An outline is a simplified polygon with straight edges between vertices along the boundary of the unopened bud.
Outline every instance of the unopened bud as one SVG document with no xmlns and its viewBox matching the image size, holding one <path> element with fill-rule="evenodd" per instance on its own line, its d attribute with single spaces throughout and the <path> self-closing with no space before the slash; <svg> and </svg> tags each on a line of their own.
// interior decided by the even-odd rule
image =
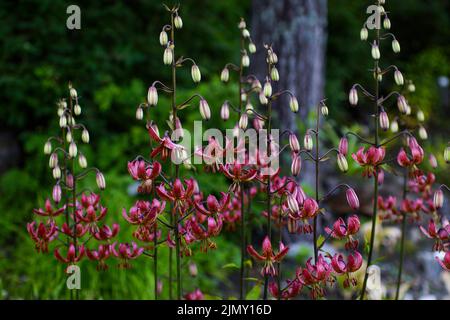
<svg viewBox="0 0 450 320">
<path fill-rule="evenodd" d="M 249 52 L 253 54 L 254 53 L 256 52 L 256 45 L 252 42 L 250 42 L 248 46 Z"/>
<path fill-rule="evenodd" d="M 392 48 L 394 53 L 399 53 L 401 50 L 400 45 L 398 41 L 399 40 L 394 39 L 392 42 Z"/>
<path fill-rule="evenodd" d="M 65 115 L 63 115 L 60 117 L 59 124 L 61 128 L 65 128 L 67 125 L 67 119 Z"/>
<path fill-rule="evenodd" d="M 288 195 L 287 200 L 289 210 L 293 213 L 295 213 L 299 211 L 299 206 L 296 198 L 293 194 L 289 194 L 291 195 Z"/>
<path fill-rule="evenodd" d="M 96 175 L 96 181 L 97 185 L 100 190 L 104 190 L 106 187 L 106 182 L 104 176 L 101 172 L 98 171 Z"/>
<path fill-rule="evenodd" d="M 229 110 L 229 106 L 228 102 L 224 102 L 224 104 L 222 105 L 220 113 L 221 119 L 225 121 L 229 119 L 230 112 Z"/>
<path fill-rule="evenodd" d="M 379 124 L 382 130 L 383 129 L 385 131 L 389 129 L 389 119 L 387 113 L 385 111 L 381 111 L 379 115 Z"/>
<path fill-rule="evenodd" d="M 72 142 L 73 139 L 71 131 L 68 131 L 66 135 L 66 140 L 68 143 Z"/>
<path fill-rule="evenodd" d="M 44 146 L 44 154 L 49 155 L 51 153 L 52 149 L 52 145 L 50 141 L 47 141 Z"/>
<path fill-rule="evenodd" d="M 313 141 L 311 135 L 307 133 L 306 135 L 305 133 L 304 140 L 304 147 L 307 151 L 311 151 L 313 148 Z"/>
<path fill-rule="evenodd" d="M 58 157 L 56 153 L 52 153 L 49 158 L 49 168 L 55 168 L 58 164 Z"/>
<path fill-rule="evenodd" d="M 86 157 L 82 154 L 80 153 L 78 157 L 78 162 L 80 167 L 84 169 L 85 168 L 87 167 L 87 161 Z"/>
<path fill-rule="evenodd" d="M 368 38 L 368 31 L 366 27 L 363 27 L 360 31 L 360 38 L 362 41 L 366 41 Z"/>
<path fill-rule="evenodd" d="M 250 36 L 250 34 L 248 30 L 247 29 L 243 29 L 242 32 L 242 36 L 245 38 L 249 38 Z"/>
<path fill-rule="evenodd" d="M 265 97 L 269 98 L 272 94 L 272 88 L 271 84 L 267 79 L 264 85 L 263 90 Z"/>
<path fill-rule="evenodd" d="M 292 156 L 291 172 L 293 176 L 297 176 L 300 172 L 301 168 L 301 157 L 297 154 L 294 153 Z"/>
<path fill-rule="evenodd" d="M 52 196 L 53 200 L 57 205 L 61 200 L 62 192 L 61 188 L 59 184 L 55 184 L 52 191 Z"/>
<path fill-rule="evenodd" d="M 383 22 L 383 27 L 387 30 L 389 30 L 391 27 L 391 22 L 389 18 L 387 17 L 386 16 Z"/>
<path fill-rule="evenodd" d="M 163 61 L 165 65 L 171 65 L 173 60 L 173 52 L 171 48 L 167 48 L 164 50 Z"/>
<path fill-rule="evenodd" d="M 142 120 L 144 115 L 143 110 L 141 107 L 138 107 L 136 111 L 136 119 L 138 120 Z"/>
<path fill-rule="evenodd" d="M 422 110 L 418 110 L 417 115 L 417 119 L 419 122 L 423 122 L 425 120 L 425 116 Z"/>
<path fill-rule="evenodd" d="M 197 265 L 193 262 L 192 261 L 189 265 L 189 272 L 192 277 L 196 277 L 198 273 Z"/>
<path fill-rule="evenodd" d="M 289 143 L 291 150 L 291 151 L 295 152 L 299 152 L 300 150 L 300 145 L 296 135 L 294 133 L 290 133 L 289 136 Z"/>
<path fill-rule="evenodd" d="M 77 155 L 77 145 L 72 141 L 69 146 L 69 155 L 71 158 L 75 158 Z"/>
<path fill-rule="evenodd" d="M 338 148 L 339 152 L 345 156 L 347 155 L 348 151 L 348 141 L 346 137 L 342 137 L 340 140 Z"/>
<path fill-rule="evenodd" d="M 438 167 L 438 163 L 436 157 L 432 154 L 429 155 L 429 160 L 430 166 L 434 169 Z"/>
<path fill-rule="evenodd" d="M 224 68 L 221 73 L 221 81 L 224 82 L 228 82 L 229 78 L 229 72 L 228 68 Z"/>
<path fill-rule="evenodd" d="M 346 192 L 346 195 L 347 201 L 350 207 L 354 210 L 355 210 L 359 209 L 360 203 L 359 205 L 359 200 L 355 192 L 352 188 L 348 188 Z"/>
<path fill-rule="evenodd" d="M 176 15 L 174 19 L 174 22 L 175 28 L 180 29 L 182 28 L 183 24 L 183 22 L 180 16 L 178 15 Z"/>
<path fill-rule="evenodd" d="M 447 146 L 444 151 L 444 159 L 446 163 L 450 163 L 450 146 Z"/>
<path fill-rule="evenodd" d="M 241 62 L 243 67 L 249 67 L 250 63 L 250 59 L 248 55 L 246 53 L 242 56 L 242 60 Z"/>
<path fill-rule="evenodd" d="M 77 92 L 75 88 L 70 88 L 70 96 L 74 99 L 78 98 L 77 97 Z"/>
<path fill-rule="evenodd" d="M 348 171 L 348 163 L 345 156 L 343 154 L 339 153 L 337 156 L 337 163 L 340 170 L 345 173 L 346 172 Z"/>
<path fill-rule="evenodd" d="M 355 106 L 358 104 L 358 93 L 356 88 L 354 86 L 350 91 L 349 95 L 349 99 L 350 105 Z"/>
<path fill-rule="evenodd" d="M 426 129 L 422 126 L 420 126 L 419 129 L 419 136 L 422 140 L 426 140 L 428 137 L 428 135 Z"/>
<path fill-rule="evenodd" d="M 57 180 L 61 178 L 61 170 L 59 166 L 55 166 L 57 167 L 54 167 L 52 172 L 53 176 L 54 179 Z"/>
<path fill-rule="evenodd" d="M 402 86 L 404 83 L 404 79 L 402 73 L 398 70 L 397 69 L 394 73 L 394 75 L 395 83 L 400 86 Z"/>
<path fill-rule="evenodd" d="M 194 83 L 199 83 L 201 79 L 201 73 L 199 68 L 195 63 L 191 68 L 191 75 Z"/>
<path fill-rule="evenodd" d="M 289 106 L 292 112 L 297 113 L 299 109 L 298 101 L 296 97 L 295 96 L 291 96 L 289 102 Z"/>
<path fill-rule="evenodd" d="M 259 94 L 259 100 L 262 105 L 264 105 L 268 104 L 268 100 L 266 96 L 265 96 L 263 91 L 262 90 Z"/>
<path fill-rule="evenodd" d="M 90 139 L 88 130 L 87 129 L 83 129 L 81 138 L 82 138 L 83 143 L 87 143 L 85 144 L 89 143 Z"/>
<path fill-rule="evenodd" d="M 238 25 L 239 30 L 240 29 L 245 29 L 246 27 L 246 23 L 244 19 L 242 17 Z"/>
<path fill-rule="evenodd" d="M 199 109 L 202 119 L 207 120 L 209 120 L 211 117 L 211 113 L 210 108 L 206 100 L 202 98 L 201 97 L 199 105 Z"/>
<path fill-rule="evenodd" d="M 326 105 L 322 105 L 321 108 L 321 114 L 324 116 L 328 116 L 329 112 L 328 107 Z"/>
<path fill-rule="evenodd" d="M 245 107 L 245 111 L 248 115 L 252 115 L 254 111 L 254 107 L 253 106 L 250 102 L 251 101 L 248 101 Z"/>
<path fill-rule="evenodd" d="M 443 191 L 439 189 L 440 190 L 435 191 L 433 199 L 433 203 L 435 208 L 438 209 L 442 208 L 444 202 L 444 198 Z"/>
<path fill-rule="evenodd" d="M 268 62 L 273 65 L 277 63 L 278 62 L 278 58 L 276 54 L 276 53 L 271 50 L 269 50 L 268 55 Z"/>
<path fill-rule="evenodd" d="M 393 120 L 390 125 L 391 132 L 395 133 L 399 131 L 399 128 L 397 120 Z"/>
<path fill-rule="evenodd" d="M 375 60 L 379 60 L 381 56 L 379 48 L 377 43 L 375 41 L 372 45 L 371 54 L 372 54 L 372 58 Z"/>
<path fill-rule="evenodd" d="M 240 118 L 239 121 L 239 128 L 243 130 L 245 130 L 247 128 L 248 124 L 248 117 L 247 113 L 242 113 Z"/>
<path fill-rule="evenodd" d="M 408 105 L 406 100 L 404 96 L 400 95 L 397 99 L 397 105 L 398 109 L 402 114 L 406 114 L 408 110 Z"/>
<path fill-rule="evenodd" d="M 276 82 L 279 81 L 279 73 L 277 68 L 275 67 L 273 67 L 271 71 L 271 79 Z"/>
<path fill-rule="evenodd" d="M 160 43 L 162 46 L 166 46 L 168 42 L 168 35 L 165 30 L 161 31 L 159 38 Z"/>
<path fill-rule="evenodd" d="M 156 106 L 158 102 L 158 95 L 157 90 L 155 86 L 150 86 L 148 90 L 147 100 L 149 105 L 152 106 Z"/>
<path fill-rule="evenodd" d="M 78 104 L 77 103 L 74 107 L 74 114 L 78 116 L 81 114 L 81 106 Z"/>
<path fill-rule="evenodd" d="M 412 83 L 411 82 L 408 86 L 408 91 L 411 92 L 415 92 L 416 88 L 414 84 Z"/>
</svg>

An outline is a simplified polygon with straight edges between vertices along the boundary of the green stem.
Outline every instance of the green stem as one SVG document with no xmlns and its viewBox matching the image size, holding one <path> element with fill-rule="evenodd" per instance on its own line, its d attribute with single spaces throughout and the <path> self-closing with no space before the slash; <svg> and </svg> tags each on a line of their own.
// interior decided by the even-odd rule
<svg viewBox="0 0 450 320">
<path fill-rule="evenodd" d="M 320 200 L 319 197 L 319 165 L 320 161 L 319 156 L 319 135 L 320 113 L 320 108 L 319 103 L 316 108 L 316 124 L 315 137 L 316 147 L 315 168 L 315 198 L 318 205 Z M 314 254 L 315 264 L 318 260 L 318 256 L 317 237 L 318 239 L 317 230 L 317 225 L 318 215 L 315 215 L 313 222 L 313 240 Z"/>
<path fill-rule="evenodd" d="M 406 226 L 406 214 L 402 212 L 402 227 L 401 232 L 400 253 L 400 257 L 398 273 L 397 280 L 397 284 L 396 291 L 395 300 L 399 300 L 400 288 L 401 284 L 403 267 L 404 259 L 404 246 L 405 242 Z M 403 183 L 403 189 L 402 200 L 406 199 L 406 198 L 408 191 L 407 185 L 408 173 L 406 168 L 405 171 Z"/>
<path fill-rule="evenodd" d="M 245 236 L 246 238 L 245 231 L 245 223 L 244 202 L 244 187 L 242 183 L 241 182 L 240 186 L 241 205 L 241 256 L 240 277 L 240 300 L 243 300 L 245 296 L 244 287 L 244 280 L 245 274 L 244 276 L 245 266 L 245 259 L 246 245 Z"/>
</svg>

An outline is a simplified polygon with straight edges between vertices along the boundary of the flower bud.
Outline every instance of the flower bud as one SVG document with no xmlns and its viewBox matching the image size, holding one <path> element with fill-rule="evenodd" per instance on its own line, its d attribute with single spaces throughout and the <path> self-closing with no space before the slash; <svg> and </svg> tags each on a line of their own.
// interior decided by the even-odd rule
<svg viewBox="0 0 450 320">
<path fill-rule="evenodd" d="M 51 153 L 52 149 L 52 145 L 50 141 L 47 141 L 44 146 L 44 154 L 49 155 Z"/>
<path fill-rule="evenodd" d="M 250 34 L 248 30 L 244 28 L 242 31 L 242 36 L 245 38 L 249 38 L 250 36 Z"/>
<path fill-rule="evenodd" d="M 82 136 L 81 136 L 83 143 L 87 143 L 85 144 L 89 143 L 90 139 L 88 130 L 86 129 L 85 128 L 82 132 Z"/>
<path fill-rule="evenodd" d="M 372 58 L 375 60 L 379 60 L 381 55 L 380 52 L 378 45 L 375 41 L 372 45 L 371 54 L 372 54 Z"/>
<path fill-rule="evenodd" d="M 173 60 L 173 52 L 171 48 L 167 48 L 164 50 L 163 61 L 165 65 L 171 65 Z"/>
<path fill-rule="evenodd" d="M 158 102 L 158 95 L 157 90 L 155 86 L 150 86 L 148 90 L 147 100 L 149 105 L 152 106 L 156 106 Z"/>
<path fill-rule="evenodd" d="M 57 114 L 60 118 L 64 113 L 64 109 L 62 108 L 58 108 L 57 113 Z"/>
<path fill-rule="evenodd" d="M 279 81 L 279 73 L 277 68 L 275 67 L 273 67 L 271 71 L 271 79 L 276 82 Z"/>
<path fill-rule="evenodd" d="M 96 181 L 97 185 L 100 190 L 104 190 L 106 187 L 106 182 L 103 174 L 99 171 L 98 171 L 96 175 Z"/>
<path fill-rule="evenodd" d="M 75 126 L 75 121 L 74 117 L 70 116 L 68 118 L 68 122 L 71 126 Z"/>
<path fill-rule="evenodd" d="M 71 131 L 68 131 L 66 135 L 66 140 L 68 143 L 72 142 L 73 139 Z"/>
<path fill-rule="evenodd" d="M 268 100 L 264 94 L 264 93 L 262 90 L 259 94 L 259 100 L 262 105 L 264 105 L 268 104 Z"/>
<path fill-rule="evenodd" d="M 307 151 L 311 151 L 313 148 L 313 141 L 311 135 L 307 133 L 306 135 L 305 133 L 304 140 L 304 147 Z"/>
<path fill-rule="evenodd" d="M 258 118 L 254 118 L 253 123 L 253 127 L 254 125 L 255 130 L 260 130 L 264 128 L 264 120 Z"/>
<path fill-rule="evenodd" d="M 411 92 L 415 92 L 416 88 L 414 84 L 412 83 L 411 82 L 408 86 L 408 91 Z"/>
<path fill-rule="evenodd" d="M 385 131 L 389 129 L 389 119 L 387 113 L 385 111 L 381 111 L 379 115 L 379 124 L 382 130 L 383 129 Z"/>
<path fill-rule="evenodd" d="M 269 50 L 268 55 L 268 62 L 273 65 L 277 63 L 278 62 L 278 58 L 276 54 L 276 53 L 271 50 Z"/>
<path fill-rule="evenodd" d="M 406 114 L 408 110 L 408 105 L 406 100 L 404 96 L 400 95 L 397 99 L 397 105 L 399 110 L 402 114 Z"/>
<path fill-rule="evenodd" d="M 61 170 L 59 166 L 55 166 L 53 169 L 52 173 L 55 180 L 57 180 L 61 178 Z"/>
<path fill-rule="evenodd" d="M 78 104 L 77 103 L 74 107 L 74 114 L 78 116 L 81 114 L 81 106 Z"/>
<path fill-rule="evenodd" d="M 192 277 L 196 277 L 198 273 L 197 265 L 193 262 L 192 261 L 189 265 L 189 272 Z"/>
<path fill-rule="evenodd" d="M 428 135 L 426 129 L 422 126 L 420 126 L 419 129 L 419 136 L 422 140 L 426 140 L 428 137 Z"/>
<path fill-rule="evenodd" d="M 390 127 L 391 131 L 391 132 L 395 133 L 399 131 L 399 128 L 397 120 L 393 120 L 391 123 Z"/>
<path fill-rule="evenodd" d="M 174 24 L 176 29 L 181 29 L 183 25 L 183 23 L 181 17 L 178 15 L 176 15 L 174 19 Z"/>
<path fill-rule="evenodd" d="M 271 84 L 267 79 L 264 85 L 263 90 L 265 97 L 269 98 L 272 94 L 272 88 Z"/>
<path fill-rule="evenodd" d="M 425 120 L 425 116 L 422 110 L 418 110 L 417 115 L 417 119 L 419 122 L 423 122 Z"/>
<path fill-rule="evenodd" d="M 386 16 L 383 22 L 383 25 L 384 29 L 389 30 L 391 27 L 391 23 L 390 19 Z"/>
<path fill-rule="evenodd" d="M 69 146 L 69 155 L 71 158 L 75 158 L 77 155 L 77 145 L 72 141 Z"/>
<path fill-rule="evenodd" d="M 66 186 L 70 189 L 72 189 L 74 185 L 74 179 L 73 175 L 69 173 L 70 174 L 67 174 Z"/>
<path fill-rule="evenodd" d="M 255 91 L 260 92 L 262 88 L 262 86 L 259 80 L 258 79 L 254 79 L 254 81 L 252 83 L 252 89 L 257 90 Z"/>
<path fill-rule="evenodd" d="M 291 172 L 293 176 L 297 176 L 300 172 L 301 168 L 301 157 L 297 154 L 294 153 L 292 156 Z"/>
<path fill-rule="evenodd" d="M 57 204 L 61 201 L 62 192 L 61 188 L 59 184 L 55 184 L 52 191 L 52 197 L 53 201 Z"/>
<path fill-rule="evenodd" d="M 199 83 L 201 79 L 201 73 L 199 68 L 195 63 L 191 68 L 191 75 L 194 83 Z"/>
<path fill-rule="evenodd" d="M 366 27 L 363 27 L 360 31 L 360 38 L 362 41 L 366 41 L 368 38 L 368 31 Z"/>
<path fill-rule="evenodd" d="M 247 113 L 242 113 L 240 118 L 239 121 L 239 128 L 242 128 L 240 129 L 245 130 L 247 128 L 248 124 L 248 117 Z"/>
<path fill-rule="evenodd" d="M 355 106 L 358 104 L 358 93 L 356 88 L 354 86 L 350 91 L 349 95 L 349 99 L 350 105 Z"/>
<path fill-rule="evenodd" d="M 348 151 L 348 141 L 346 137 L 342 137 L 340 140 L 338 148 L 339 152 L 340 153 L 345 156 L 347 155 Z"/>
<path fill-rule="evenodd" d="M 242 17 L 238 25 L 239 30 L 240 29 L 245 29 L 246 27 L 246 23 L 244 19 Z"/>
<path fill-rule="evenodd" d="M 211 117 L 211 113 L 210 108 L 206 100 L 202 98 L 201 97 L 199 105 L 199 109 L 202 119 L 207 120 L 209 120 Z"/>
<path fill-rule="evenodd" d="M 434 169 L 438 167 L 438 163 L 436 157 L 432 154 L 429 155 L 429 160 L 430 166 Z"/>
<path fill-rule="evenodd" d="M 299 206 L 296 198 L 293 194 L 289 194 L 287 198 L 287 202 L 289 210 L 293 213 L 295 213 L 299 211 Z"/>
<path fill-rule="evenodd" d="M 442 208 L 444 202 L 444 198 L 443 191 L 439 189 L 440 190 L 435 191 L 433 198 L 433 203 L 435 208 L 438 209 Z"/>
<path fill-rule="evenodd" d="M 348 163 L 345 156 L 343 154 L 339 153 L 337 156 L 337 163 L 340 170 L 345 173 L 346 172 L 348 171 Z"/>
<path fill-rule="evenodd" d="M 242 60 L 241 62 L 243 67 L 249 67 L 250 63 L 250 61 L 249 57 L 246 53 L 242 56 Z"/>
<path fill-rule="evenodd" d="M 59 124 L 61 128 L 65 128 L 67 125 L 67 119 L 65 115 L 63 115 L 60 117 Z"/>
<path fill-rule="evenodd" d="M 450 163 L 450 146 L 447 146 L 444 151 L 444 159 L 446 163 Z"/>
<path fill-rule="evenodd" d="M 224 82 L 228 82 L 229 78 L 229 72 L 228 68 L 224 68 L 221 73 L 221 81 Z"/>
<path fill-rule="evenodd" d="M 247 95 L 243 90 L 241 93 L 241 101 L 243 102 L 247 101 Z"/>
<path fill-rule="evenodd" d="M 168 42 L 168 35 L 165 30 L 162 30 L 160 34 L 159 39 L 161 46 L 166 46 Z"/>
<path fill-rule="evenodd" d="M 295 152 L 299 152 L 300 150 L 300 145 L 296 135 L 294 133 L 290 133 L 289 136 L 289 143 L 291 150 L 291 151 Z"/>
<path fill-rule="evenodd" d="M 346 195 L 347 201 L 350 207 L 354 210 L 360 209 L 359 208 L 359 200 L 353 188 L 348 188 L 346 192 Z"/>
<path fill-rule="evenodd" d="M 298 101 L 296 97 L 295 96 L 291 96 L 289 102 L 289 106 L 292 112 L 297 113 L 299 109 Z"/>
<path fill-rule="evenodd" d="M 404 79 L 402 73 L 398 70 L 397 69 L 394 73 L 394 75 L 395 83 L 400 86 L 402 86 L 404 83 Z"/>
<path fill-rule="evenodd" d="M 76 99 L 77 97 L 77 92 L 75 88 L 70 88 L 70 95 L 72 99 Z"/>
<path fill-rule="evenodd" d="M 136 111 L 136 119 L 138 120 L 142 120 L 144 116 L 143 109 L 140 107 L 138 107 Z"/>
<path fill-rule="evenodd" d="M 228 102 L 224 102 L 224 104 L 222 105 L 220 113 L 221 119 L 225 121 L 229 119 L 229 116 L 230 114 Z"/>
<path fill-rule="evenodd" d="M 392 42 L 392 48 L 394 53 L 399 53 L 401 50 L 400 45 L 397 39 L 394 39 Z"/>
<path fill-rule="evenodd" d="M 245 107 L 245 111 L 248 115 L 252 115 L 254 111 L 254 107 L 253 106 L 250 102 L 251 101 L 248 101 Z"/>
<path fill-rule="evenodd" d="M 58 164 L 58 157 L 56 153 L 52 153 L 49 158 L 49 168 L 55 168 Z"/>
<path fill-rule="evenodd" d="M 80 167 L 84 169 L 85 168 L 87 167 L 87 161 L 86 157 L 82 154 L 80 153 L 78 157 L 78 162 Z"/>
<path fill-rule="evenodd" d="M 329 112 L 328 107 L 326 105 L 322 105 L 321 108 L 321 114 L 324 116 L 328 116 Z"/>
<path fill-rule="evenodd" d="M 256 45 L 252 42 L 250 42 L 248 46 L 249 52 L 253 54 L 254 53 L 256 52 Z"/>
</svg>

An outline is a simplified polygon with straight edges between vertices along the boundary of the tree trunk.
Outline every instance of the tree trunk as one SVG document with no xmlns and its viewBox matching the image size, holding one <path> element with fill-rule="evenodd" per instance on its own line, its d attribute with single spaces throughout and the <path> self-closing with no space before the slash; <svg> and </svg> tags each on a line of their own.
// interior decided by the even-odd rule
<svg viewBox="0 0 450 320">
<path fill-rule="evenodd" d="M 284 96 L 273 105 L 276 113 L 276 123 L 282 122 L 282 128 L 297 131 L 299 122 L 307 119 L 308 112 L 324 98 L 324 88 L 327 15 L 327 0 L 253 0 L 251 32 L 253 39 L 258 49 L 252 61 L 252 71 L 259 79 L 264 80 L 266 74 L 265 61 L 265 53 L 263 49 L 263 43 L 272 44 L 273 48 L 279 59 L 278 68 L 280 76 L 280 82 L 273 88 L 282 90 L 287 89 L 293 92 L 298 99 L 300 107 L 300 114 L 293 114 L 288 107 L 288 97 Z M 313 170 L 302 170 L 302 180 L 313 185 L 314 178 L 312 174 Z M 313 124 L 304 123 L 307 128 Z M 302 136 L 305 132 L 299 132 Z"/>
</svg>

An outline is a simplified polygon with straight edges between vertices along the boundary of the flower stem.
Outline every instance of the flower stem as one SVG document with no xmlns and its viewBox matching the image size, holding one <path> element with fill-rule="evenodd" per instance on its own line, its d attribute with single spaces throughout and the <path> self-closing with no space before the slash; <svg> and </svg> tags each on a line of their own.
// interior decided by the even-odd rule
<svg viewBox="0 0 450 320">
<path fill-rule="evenodd" d="M 320 171 L 319 166 L 320 162 L 319 155 L 319 135 L 320 113 L 320 107 L 317 103 L 316 112 L 316 128 L 315 133 L 316 141 L 316 145 L 315 168 L 315 198 L 318 205 L 320 200 L 319 197 L 319 175 Z M 315 215 L 313 222 L 313 240 L 314 256 L 314 260 L 316 264 L 318 258 L 317 235 L 317 225 L 318 215 Z"/>
<path fill-rule="evenodd" d="M 246 245 L 245 236 L 246 238 L 245 231 L 245 223 L 244 202 L 244 187 L 242 183 L 241 182 L 240 186 L 241 207 L 241 256 L 240 277 L 240 300 L 243 300 L 245 295 L 244 288 L 244 281 L 245 273 L 244 275 L 245 267 L 245 257 Z"/>
<path fill-rule="evenodd" d="M 400 288 L 401 284 L 403 267 L 404 257 L 404 246 L 405 242 L 406 224 L 406 214 L 402 212 L 402 227 L 401 232 L 400 253 L 400 257 L 398 273 L 397 280 L 397 284 L 396 291 L 395 300 L 399 300 Z M 405 172 L 403 179 L 403 190 L 402 199 L 405 200 L 408 192 L 407 182 L 408 176 L 408 172 L 406 167 Z"/>
<path fill-rule="evenodd" d="M 157 233 L 157 226 L 155 223 L 154 230 L 154 299 L 157 300 L 158 300 L 158 255 L 157 242 L 158 244 Z"/>
</svg>

